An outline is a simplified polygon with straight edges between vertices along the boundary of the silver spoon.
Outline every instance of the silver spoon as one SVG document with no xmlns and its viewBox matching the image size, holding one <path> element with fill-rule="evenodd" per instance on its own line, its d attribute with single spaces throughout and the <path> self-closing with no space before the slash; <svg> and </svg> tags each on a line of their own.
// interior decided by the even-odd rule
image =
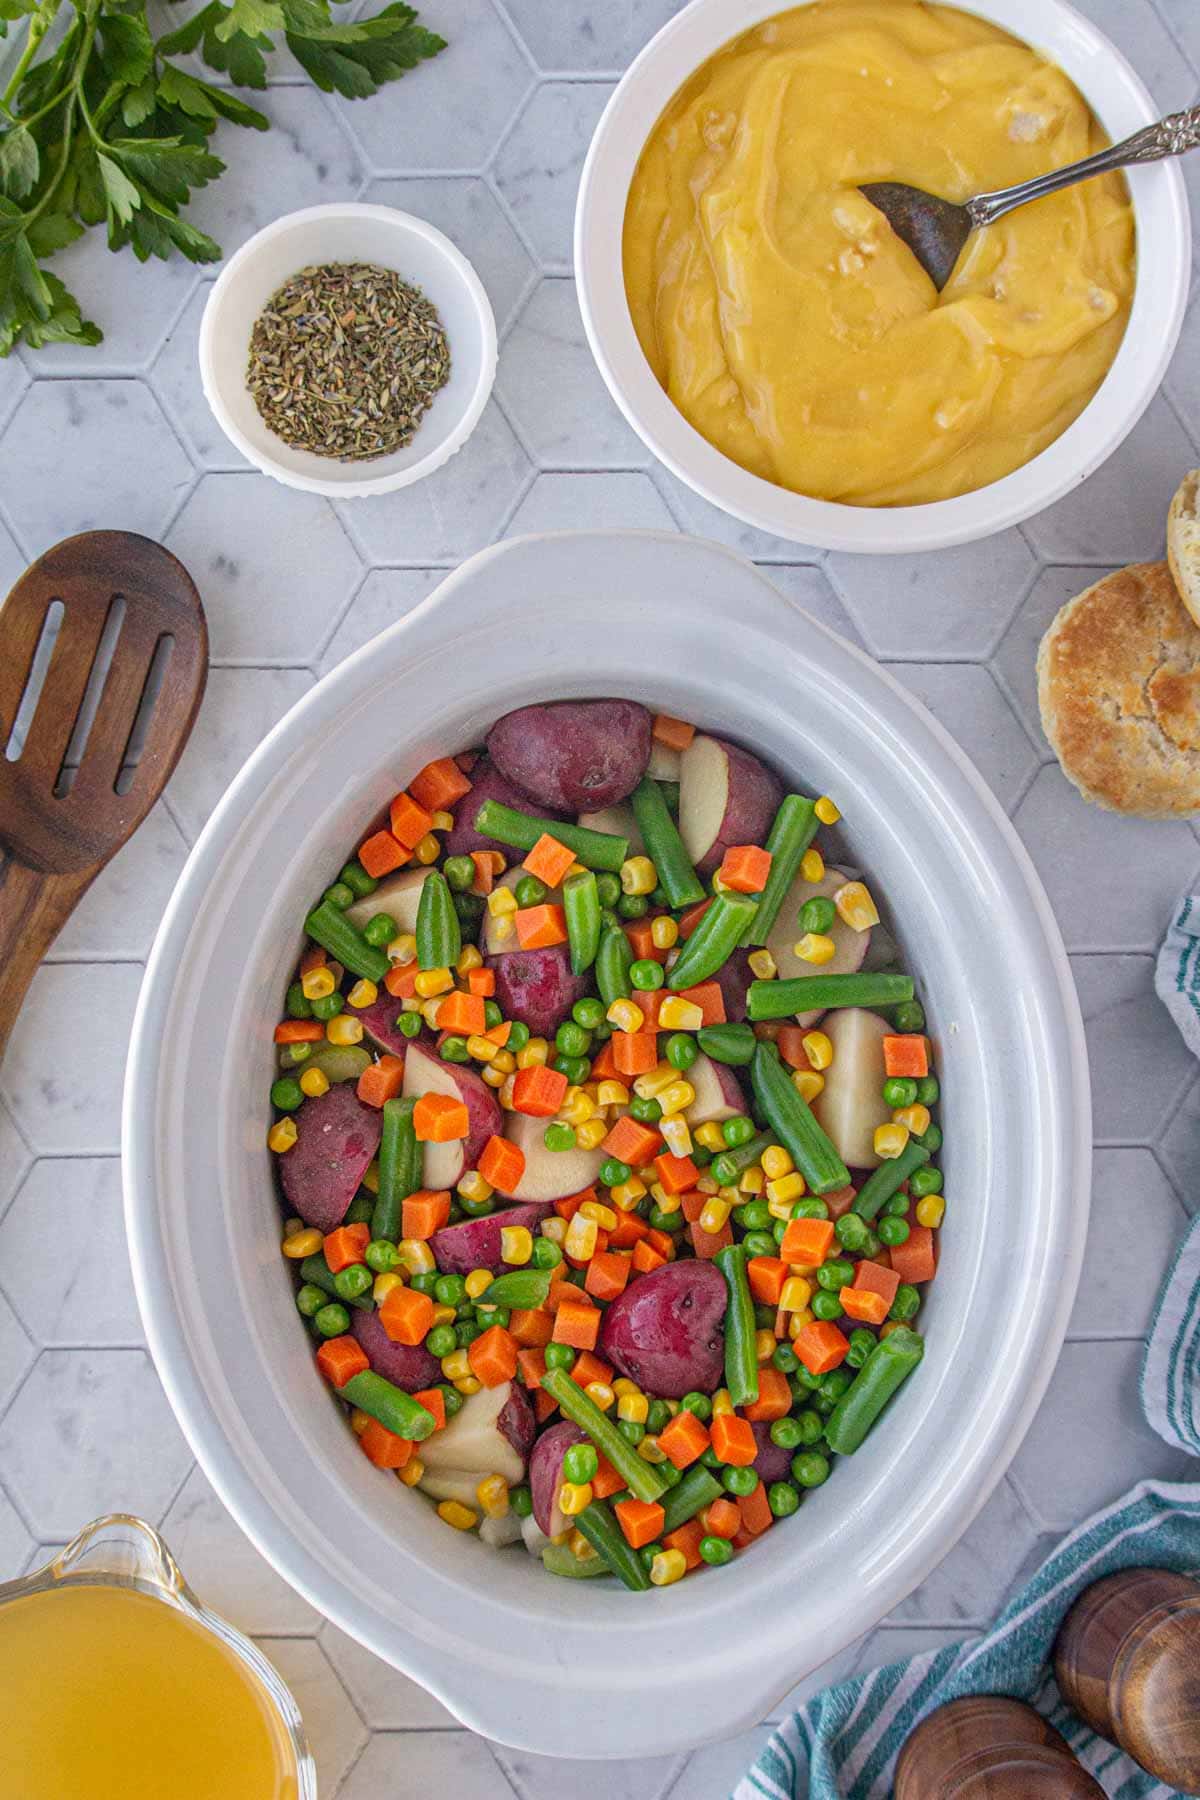
<svg viewBox="0 0 1200 1800">
<path fill-rule="evenodd" d="M 1018 207 L 1092 177 L 1138 163 L 1157 161 L 1200 147 L 1200 109 L 1200 104 L 1169 116 L 1095 155 L 1006 189 L 977 196 L 959 205 L 906 184 L 891 182 L 863 184 L 860 191 L 883 214 L 898 237 L 909 247 L 940 293 L 949 280 L 971 231 L 991 224 Z"/>
</svg>

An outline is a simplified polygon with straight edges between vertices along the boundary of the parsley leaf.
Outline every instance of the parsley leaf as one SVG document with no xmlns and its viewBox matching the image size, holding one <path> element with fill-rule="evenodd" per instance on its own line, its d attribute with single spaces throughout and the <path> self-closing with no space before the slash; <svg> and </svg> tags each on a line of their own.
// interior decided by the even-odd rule
<svg viewBox="0 0 1200 1800">
<path fill-rule="evenodd" d="M 0 138 L 0 191 L 14 200 L 21 200 L 33 190 L 38 180 L 40 160 L 37 143 L 31 131 L 21 124 L 7 130 Z"/>
<path fill-rule="evenodd" d="M 330 25 L 303 33 L 289 30 L 286 34 L 287 45 L 318 87 L 352 99 L 371 97 L 386 83 L 400 77 L 445 47 L 445 39 L 414 23 L 414 9 L 404 4 L 392 4 L 370 19 L 347 25 Z M 291 0 L 284 0 L 286 11 Z"/>
</svg>

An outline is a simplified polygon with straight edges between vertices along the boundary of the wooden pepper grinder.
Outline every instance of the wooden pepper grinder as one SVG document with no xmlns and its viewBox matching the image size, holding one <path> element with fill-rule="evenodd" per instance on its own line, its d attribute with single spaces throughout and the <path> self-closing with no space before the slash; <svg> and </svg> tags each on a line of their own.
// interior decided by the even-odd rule
<svg viewBox="0 0 1200 1800">
<path fill-rule="evenodd" d="M 952 1701 L 926 1718 L 907 1739 L 898 1758 L 893 1792 L 894 1800 L 1104 1800 L 1103 1790 L 1073 1757 L 1063 1738 L 1031 1707 L 1008 1697 L 979 1695 Z"/>
<path fill-rule="evenodd" d="M 1114 1742 L 1147 1771 L 1169 1786 L 1190 1794 L 1200 1789 L 1200 1583 L 1166 1570 L 1147 1568 L 1127 1571 L 1101 1579 L 1081 1595 L 1063 1621 L 1054 1654 L 1056 1678 L 1064 1700 L 1096 1732 Z"/>
</svg>

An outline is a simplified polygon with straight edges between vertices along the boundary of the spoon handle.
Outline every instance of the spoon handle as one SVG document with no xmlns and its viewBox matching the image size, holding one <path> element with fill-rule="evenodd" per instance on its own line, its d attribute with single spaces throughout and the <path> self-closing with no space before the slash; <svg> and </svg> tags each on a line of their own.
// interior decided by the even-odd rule
<svg viewBox="0 0 1200 1800">
<path fill-rule="evenodd" d="M 1011 188 L 977 196 L 966 203 L 973 225 L 977 227 L 991 224 L 1019 206 L 1103 173 L 1111 172 L 1133 164 L 1151 162 L 1179 155 L 1200 147 L 1200 105 L 1170 115 L 1086 159 L 1053 171 Z"/>
<path fill-rule="evenodd" d="M 0 863 L 0 1060 L 32 978 L 65 921 L 96 872 L 92 867 L 70 875 L 56 875 L 33 869 L 10 857 Z"/>
</svg>

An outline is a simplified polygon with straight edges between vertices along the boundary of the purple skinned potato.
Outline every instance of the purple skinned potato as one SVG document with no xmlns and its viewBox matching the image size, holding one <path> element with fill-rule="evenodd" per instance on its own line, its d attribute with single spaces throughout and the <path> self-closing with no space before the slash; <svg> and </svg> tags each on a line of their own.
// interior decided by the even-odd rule
<svg viewBox="0 0 1200 1800">
<path fill-rule="evenodd" d="M 691 1259 L 668 1264 L 632 1282 L 605 1312 L 598 1346 L 601 1356 L 650 1394 L 677 1399 L 692 1391 L 711 1393 L 722 1384 L 724 1365 L 723 1323 L 727 1301 L 725 1278 L 711 1262 Z"/>
<path fill-rule="evenodd" d="M 537 1428 L 533 1407 L 524 1388 L 514 1381 L 510 1385 L 509 1395 L 496 1420 L 496 1428 L 520 1457 L 523 1463 L 527 1463 L 533 1446 Z"/>
<path fill-rule="evenodd" d="M 775 1445 L 770 1437 L 770 1425 L 763 1421 L 754 1421 L 752 1427 L 757 1447 L 757 1454 L 752 1465 L 766 1486 L 789 1478 L 793 1452 Z"/>
<path fill-rule="evenodd" d="M 494 1090 L 487 1086 L 473 1069 L 440 1059 L 431 1041 L 423 1044 L 414 1040 L 406 1047 L 403 1094 L 414 1099 L 430 1092 L 461 1100 L 468 1110 L 468 1130 L 465 1138 L 439 1143 L 427 1142 L 423 1147 L 423 1186 L 436 1190 L 453 1189 L 466 1171 L 474 1167 L 489 1138 L 502 1132 L 504 1116 Z"/>
<path fill-rule="evenodd" d="M 574 1445 L 587 1441 L 585 1433 L 571 1421 L 563 1420 L 546 1430 L 537 1441 L 529 1460 L 528 1477 L 535 1521 L 547 1536 L 553 1537 L 565 1527 L 555 1502 L 562 1480 L 562 1464 L 566 1451 Z"/>
<path fill-rule="evenodd" d="M 366 1037 L 381 1051 L 402 1057 L 408 1053 L 412 1040 L 405 1037 L 398 1028 L 397 1021 L 402 1011 L 402 1002 L 385 991 L 372 1005 L 355 1012 L 354 1016 L 361 1022 Z"/>
<path fill-rule="evenodd" d="M 599 810 L 619 803 L 631 793 L 646 772 L 651 753 L 652 717 L 644 706 L 628 700 L 593 699 L 530 705 L 505 715 L 493 725 L 486 741 L 494 766 L 542 811 L 558 807 L 574 814 Z"/>
<path fill-rule="evenodd" d="M 293 1147 L 277 1159 L 283 1190 L 291 1210 L 309 1225 L 327 1234 L 340 1224 L 380 1143 L 382 1119 L 380 1110 L 358 1101 L 353 1083 L 334 1083 L 323 1095 L 306 1098 L 294 1115 L 298 1135 Z"/>
<path fill-rule="evenodd" d="M 764 845 L 785 791 L 780 780 L 757 757 L 727 741 L 698 733 L 681 756 L 680 777 L 679 830 L 699 875 L 706 878 L 718 868 L 727 848 L 738 845 Z"/>
<path fill-rule="evenodd" d="M 508 1268 L 501 1255 L 501 1231 L 508 1227 L 524 1226 L 536 1235 L 539 1224 L 551 1209 L 550 1204 L 528 1203 L 507 1208 L 483 1218 L 471 1219 L 445 1227 L 435 1233 L 429 1243 L 441 1273 L 467 1274 L 478 1267 L 498 1272 Z"/>
<path fill-rule="evenodd" d="M 422 1345 L 410 1346 L 395 1342 L 389 1337 L 376 1311 L 369 1311 L 351 1308 L 351 1332 L 368 1358 L 372 1370 L 383 1378 L 411 1394 L 429 1388 L 440 1382 L 442 1378 L 439 1361 Z"/>
<path fill-rule="evenodd" d="M 720 987 L 727 1021 L 733 1023 L 745 1022 L 747 1015 L 746 997 L 749 986 L 755 977 L 749 963 L 750 952 L 742 947 L 734 951 L 713 978 Z"/>
<path fill-rule="evenodd" d="M 486 799 L 493 799 L 510 808 L 528 813 L 531 809 L 529 797 L 511 784 L 487 758 L 481 758 L 470 774 L 472 788 L 458 803 L 454 810 L 454 826 L 442 841 L 446 856 L 464 855 L 479 850 L 500 850 L 509 861 L 519 859 L 520 852 L 509 849 L 497 840 L 478 833 L 474 828 L 475 816 Z M 566 819 L 568 810 L 540 806 L 540 814 Z"/>
<path fill-rule="evenodd" d="M 588 975 L 576 976 L 571 970 L 568 946 L 560 945 L 488 955 L 484 963 L 495 972 L 496 984 L 494 997 L 504 1017 L 523 1021 L 534 1035 L 552 1038 L 577 1001 L 590 990 Z"/>
</svg>

